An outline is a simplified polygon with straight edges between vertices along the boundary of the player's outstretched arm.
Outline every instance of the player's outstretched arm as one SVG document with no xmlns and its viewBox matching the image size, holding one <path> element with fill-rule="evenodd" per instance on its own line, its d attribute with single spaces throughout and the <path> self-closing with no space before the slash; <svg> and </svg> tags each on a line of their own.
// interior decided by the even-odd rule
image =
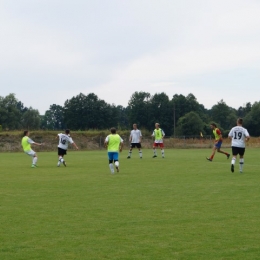
<svg viewBox="0 0 260 260">
<path fill-rule="evenodd" d="M 79 149 L 77 145 L 74 143 L 73 144 L 73 145 L 77 151 Z"/>
<path fill-rule="evenodd" d="M 46 143 L 37 143 L 35 142 L 32 144 L 36 145 L 41 146 L 45 144 Z"/>
</svg>

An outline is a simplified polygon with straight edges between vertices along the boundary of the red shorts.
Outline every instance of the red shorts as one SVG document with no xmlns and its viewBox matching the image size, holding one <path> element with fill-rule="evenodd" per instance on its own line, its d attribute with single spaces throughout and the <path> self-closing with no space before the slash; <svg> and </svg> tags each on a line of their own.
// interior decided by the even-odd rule
<svg viewBox="0 0 260 260">
<path fill-rule="evenodd" d="M 154 142 L 153 146 L 156 147 L 164 148 L 164 143 L 158 143 Z"/>
</svg>

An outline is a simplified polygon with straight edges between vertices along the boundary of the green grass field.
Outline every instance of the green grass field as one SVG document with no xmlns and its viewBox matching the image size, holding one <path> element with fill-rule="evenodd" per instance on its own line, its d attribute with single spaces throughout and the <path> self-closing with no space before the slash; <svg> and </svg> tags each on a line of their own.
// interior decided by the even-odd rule
<svg viewBox="0 0 260 260">
<path fill-rule="evenodd" d="M 58 259 L 62 260 L 73 259 L 195 259 L 260 259 L 260 198 L 259 149 L 246 149 L 244 173 L 240 175 L 237 162 L 234 174 L 230 170 L 230 162 L 223 154 L 216 154 L 214 162 L 209 162 L 204 158 L 210 154 L 212 150 L 165 150 L 166 158 L 152 158 L 152 150 L 143 150 L 143 159 L 139 159 L 135 148 L 131 160 L 127 159 L 127 150 L 120 154 L 120 173 L 111 175 L 108 166 L 106 151 L 69 151 L 66 157 L 67 167 L 56 167 L 57 159 L 56 153 L 39 153 L 38 169 L 30 168 L 31 158 L 22 153 L 0 153 L 0 260 Z"/>
</svg>

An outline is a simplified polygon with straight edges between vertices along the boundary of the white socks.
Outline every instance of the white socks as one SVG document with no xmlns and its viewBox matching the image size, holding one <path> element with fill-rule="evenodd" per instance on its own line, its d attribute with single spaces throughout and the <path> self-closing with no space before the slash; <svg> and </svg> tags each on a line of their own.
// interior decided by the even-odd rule
<svg viewBox="0 0 260 260">
<path fill-rule="evenodd" d="M 114 174 L 114 167 L 113 163 L 110 163 L 109 166 L 111 173 L 112 174 Z M 115 164 L 117 171 L 118 173 L 119 171 L 119 161 L 116 161 Z"/>
<path fill-rule="evenodd" d="M 164 157 L 164 149 L 162 149 L 161 152 L 163 159 Z"/>
<path fill-rule="evenodd" d="M 231 161 L 231 164 L 235 165 L 236 159 L 234 156 Z"/>
<path fill-rule="evenodd" d="M 241 157 L 239 166 L 240 170 L 240 173 L 242 173 L 243 169 L 244 162 L 244 158 L 242 158 Z"/>
<path fill-rule="evenodd" d="M 113 163 L 110 163 L 109 166 L 110 170 L 113 175 L 114 172 L 114 168 Z"/>
<path fill-rule="evenodd" d="M 36 165 L 38 158 L 37 157 L 33 157 L 32 164 L 35 165 Z"/>
<path fill-rule="evenodd" d="M 243 170 L 244 161 L 244 158 L 240 158 L 239 163 L 239 170 L 241 174 Z M 231 164 L 235 165 L 236 160 L 237 159 L 233 157 L 231 161 Z"/>
</svg>

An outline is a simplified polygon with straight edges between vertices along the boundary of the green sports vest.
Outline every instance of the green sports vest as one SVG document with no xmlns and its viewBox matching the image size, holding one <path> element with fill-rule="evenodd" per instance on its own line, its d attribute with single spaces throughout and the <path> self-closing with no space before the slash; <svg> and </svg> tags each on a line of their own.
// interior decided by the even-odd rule
<svg viewBox="0 0 260 260">
<path fill-rule="evenodd" d="M 119 150 L 119 146 L 121 142 L 120 136 L 117 134 L 111 134 L 109 135 L 108 146 L 108 151 L 115 152 L 117 152 Z"/>
<path fill-rule="evenodd" d="M 219 140 L 220 138 L 221 137 L 217 134 L 217 130 L 220 130 L 217 128 L 216 127 L 213 131 L 214 137 L 215 135 L 215 140 Z"/>
<path fill-rule="evenodd" d="M 24 151 L 30 151 L 31 150 L 31 146 L 29 142 L 28 144 L 28 141 L 29 137 L 28 136 L 24 136 L 22 139 L 21 144 L 23 148 Z"/>
<path fill-rule="evenodd" d="M 155 129 L 154 132 L 155 140 L 161 140 L 163 135 L 162 134 L 162 130 L 160 127 L 159 129 Z"/>
</svg>

